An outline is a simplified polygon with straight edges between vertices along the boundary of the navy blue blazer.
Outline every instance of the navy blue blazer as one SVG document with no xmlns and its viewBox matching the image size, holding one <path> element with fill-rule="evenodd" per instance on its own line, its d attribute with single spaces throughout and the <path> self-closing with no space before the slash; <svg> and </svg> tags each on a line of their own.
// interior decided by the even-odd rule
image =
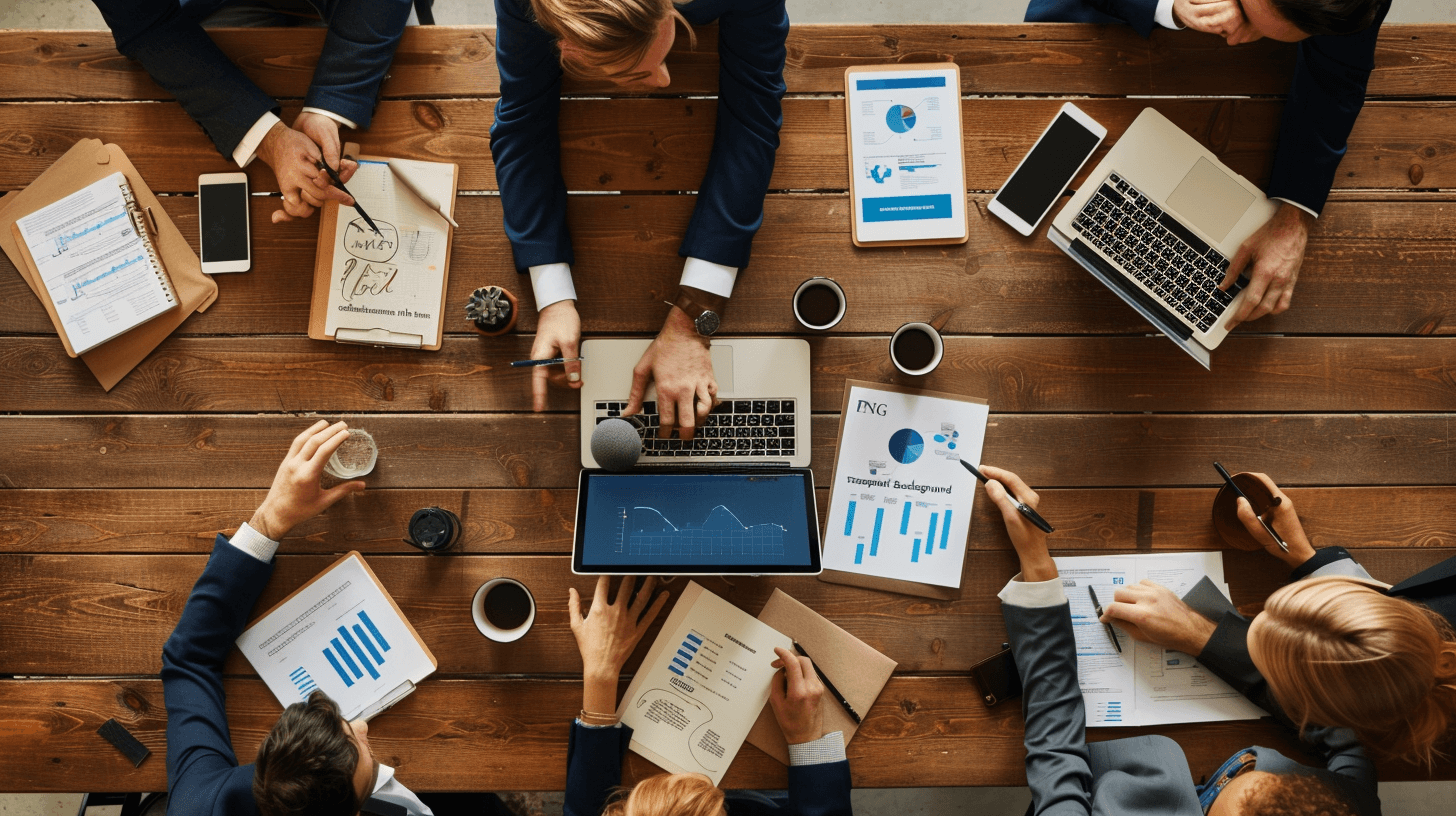
<svg viewBox="0 0 1456 816">
<path fill-rule="evenodd" d="M 573 721 L 569 741 L 564 816 L 599 816 L 611 792 L 621 784 L 623 758 L 630 742 L 633 729 L 624 725 L 613 728 L 589 728 Z M 848 760 L 839 762 L 789 767 L 787 800 L 775 801 L 763 796 L 750 795 L 738 796 L 733 791 L 727 794 L 728 816 L 851 816 L 851 780 Z"/>
<path fill-rule="evenodd" d="M 785 88 L 782 76 L 789 23 L 784 0 L 694 0 L 676 7 L 695 26 L 718 21 L 720 66 L 716 132 L 708 168 L 699 187 L 695 209 L 679 254 L 742 269 L 748 265 L 753 237 L 761 225 L 764 199 L 773 169 L 782 117 L 781 101 Z M 560 171 L 559 106 L 562 72 L 553 39 L 531 16 L 528 0 L 495 0 L 497 19 L 496 51 L 501 93 L 491 131 L 491 147 L 504 214 L 504 222 L 518 272 L 536 265 L 575 261 L 567 225 L 567 189 Z"/>
<path fill-rule="evenodd" d="M 1346 151 L 1348 138 L 1362 107 L 1374 57 L 1379 30 L 1391 5 L 1386 1 L 1369 28 L 1349 36 L 1313 36 L 1298 43 L 1295 71 L 1281 118 L 1279 135 L 1267 195 L 1292 201 L 1320 213 L 1332 188 L 1337 168 Z M 1145 38 L 1152 32 L 1157 0 L 1030 0 L 1025 19 L 1029 22 L 1127 23 Z"/>
<path fill-rule="evenodd" d="M 279 112 L 279 104 L 244 75 L 202 29 L 200 21 L 233 0 L 93 0 L 111 29 L 119 52 L 141 63 L 153 80 L 176 97 L 190 116 L 199 123 L 220 152 L 229 158 L 252 126 L 268 111 Z M 328 32 L 303 105 L 328 110 L 354 122 L 360 128 L 368 128 L 377 97 L 411 9 L 411 0 L 310 0 L 328 23 Z"/>
</svg>

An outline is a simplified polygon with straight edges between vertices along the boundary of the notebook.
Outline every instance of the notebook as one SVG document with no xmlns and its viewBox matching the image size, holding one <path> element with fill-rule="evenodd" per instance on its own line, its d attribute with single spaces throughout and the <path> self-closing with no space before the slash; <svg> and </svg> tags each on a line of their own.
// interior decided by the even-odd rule
<svg viewBox="0 0 1456 816">
<path fill-rule="evenodd" d="M 54 307 L 58 326 L 71 353 L 76 356 L 177 307 L 180 302 L 151 236 L 147 222 L 123 173 L 115 172 L 16 221 L 13 227 L 34 263 L 44 295 Z"/>
</svg>

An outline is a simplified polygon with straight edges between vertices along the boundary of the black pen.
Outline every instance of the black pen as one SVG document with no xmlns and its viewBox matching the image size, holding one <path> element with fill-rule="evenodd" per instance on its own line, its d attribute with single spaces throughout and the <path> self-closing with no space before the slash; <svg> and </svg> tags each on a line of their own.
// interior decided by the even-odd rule
<svg viewBox="0 0 1456 816">
<path fill-rule="evenodd" d="M 1045 533 L 1054 533 L 1054 528 L 1032 508 L 1011 494 L 1008 489 L 1008 494 L 1017 505 L 1017 510 L 1026 518 Z M 989 480 L 974 466 L 962 459 L 960 463 L 971 473 L 984 484 Z"/>
<path fill-rule="evenodd" d="M 335 186 L 350 197 L 355 199 L 353 207 L 376 234 L 382 237 L 382 233 L 375 223 L 359 204 L 357 199 L 345 186 L 337 172 L 321 160 L 315 163 L 317 168 L 325 171 Z"/>
<path fill-rule="evenodd" d="M 585 357 L 574 357 L 570 358 L 560 357 L 555 358 L 543 359 L 533 359 L 514 361 L 510 362 L 510 367 L 537 367 L 583 361 Z"/>
<path fill-rule="evenodd" d="M 1089 585 L 1088 590 L 1096 615 L 1100 619 L 1104 613 L 1093 587 Z M 1108 634 L 1118 652 L 1121 653 L 1122 651 L 1119 641 L 1111 624 L 1104 623 Z"/>
<path fill-rule="evenodd" d="M 1237 485 L 1227 471 L 1219 462 L 1215 461 L 1214 466 L 1237 497 L 1243 498 L 1248 501 L 1252 511 L 1253 507 L 1252 502 Z M 1286 554 L 1289 550 L 1286 543 L 1282 538 L 1262 516 L 1255 511 L 1256 518 L 1282 550 Z M 1273 507 L 1277 506 L 1281 501 L 1276 497 Z"/>
<path fill-rule="evenodd" d="M 851 705 L 832 683 L 819 666 L 796 640 L 793 647 L 801 655 L 810 659 L 818 676 L 827 689 L 839 702 L 846 712 L 857 725 L 862 724 L 861 717 L 856 713 Z"/>
</svg>

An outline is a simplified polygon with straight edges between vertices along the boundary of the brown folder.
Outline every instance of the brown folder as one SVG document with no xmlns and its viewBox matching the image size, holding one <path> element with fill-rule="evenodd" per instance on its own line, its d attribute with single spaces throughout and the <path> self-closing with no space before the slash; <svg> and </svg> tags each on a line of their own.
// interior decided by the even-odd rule
<svg viewBox="0 0 1456 816">
<path fill-rule="evenodd" d="M 892 675 L 897 663 L 777 588 L 758 616 L 759 620 L 798 642 L 824 674 L 845 697 L 860 717 L 864 718 Z M 769 704 L 765 707 L 745 740 L 785 764 L 789 761 L 787 745 Z M 846 746 L 858 727 L 827 688 L 820 702 L 826 732 L 843 731 Z"/>
<path fill-rule="evenodd" d="M 120 147 L 93 139 L 82 139 L 25 189 L 0 198 L 0 246 L 47 309 L 69 356 L 76 357 L 44 288 L 33 260 L 15 234 L 14 222 L 118 171 L 124 174 L 140 208 L 148 217 L 154 242 L 179 299 L 182 308 L 170 310 L 80 355 L 104 389 L 109 391 L 194 312 L 206 310 L 217 298 L 217 284 L 200 270 L 200 260 Z"/>
</svg>

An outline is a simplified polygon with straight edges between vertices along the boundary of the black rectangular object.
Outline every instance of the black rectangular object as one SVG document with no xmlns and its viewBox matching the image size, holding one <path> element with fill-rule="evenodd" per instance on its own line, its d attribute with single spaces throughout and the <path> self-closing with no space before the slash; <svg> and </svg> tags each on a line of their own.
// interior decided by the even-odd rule
<svg viewBox="0 0 1456 816">
<path fill-rule="evenodd" d="M 138 767 L 151 753 L 150 749 L 136 739 L 134 735 L 116 720 L 112 718 L 103 723 L 96 732 L 116 748 L 132 763 L 134 767 Z"/>
</svg>

